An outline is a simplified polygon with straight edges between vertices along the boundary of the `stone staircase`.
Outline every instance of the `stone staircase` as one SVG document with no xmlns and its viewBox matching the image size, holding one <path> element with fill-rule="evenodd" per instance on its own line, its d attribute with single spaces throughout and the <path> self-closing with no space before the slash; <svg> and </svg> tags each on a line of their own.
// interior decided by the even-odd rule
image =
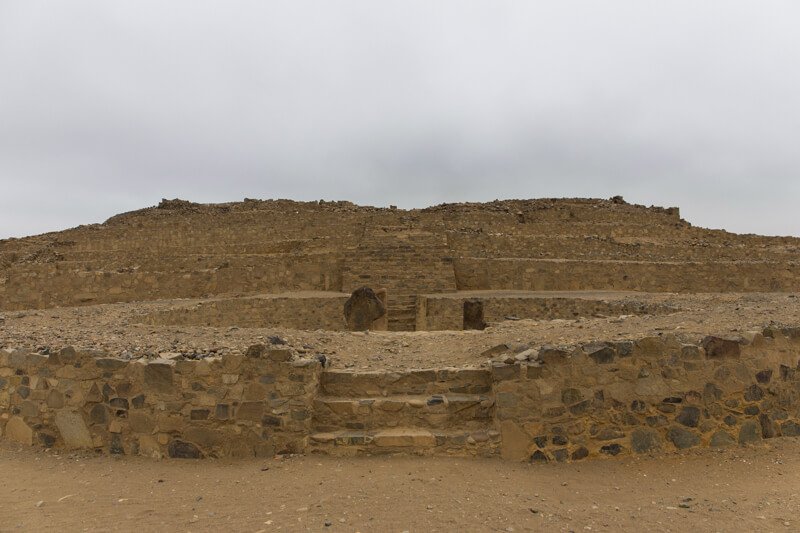
<svg viewBox="0 0 800 533">
<path fill-rule="evenodd" d="M 343 291 L 350 292 L 365 285 L 374 289 L 386 287 L 388 294 L 388 319 L 389 331 L 415 331 L 417 294 L 432 292 L 452 292 L 456 290 L 455 275 L 445 232 L 428 231 L 404 226 L 367 226 L 357 247 L 347 252 L 344 264 L 342 284 Z"/>
<path fill-rule="evenodd" d="M 492 456 L 499 450 L 500 435 L 494 426 L 494 412 L 495 406 L 490 373 L 482 369 L 409 370 L 403 373 L 327 371 L 321 374 L 320 396 L 315 399 L 309 446 L 312 452 L 341 456 L 402 453 L 424 455 L 469 455 Z"/>
</svg>

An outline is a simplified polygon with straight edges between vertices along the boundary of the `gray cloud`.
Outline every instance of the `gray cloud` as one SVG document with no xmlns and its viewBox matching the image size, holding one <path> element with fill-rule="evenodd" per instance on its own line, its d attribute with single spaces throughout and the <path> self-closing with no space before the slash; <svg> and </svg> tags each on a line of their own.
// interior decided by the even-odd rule
<svg viewBox="0 0 800 533">
<path fill-rule="evenodd" d="M 442 202 L 517 197 L 622 195 L 638 203 L 681 206 L 684 217 L 696 224 L 742 232 L 800 235 L 796 206 L 800 197 L 800 72 L 800 38 L 794 28 L 800 8 L 792 1 L 658 2 L 654 1 L 470 2 L 365 1 L 227 2 L 74 1 L 69 3 L 11 0 L 0 3 L 0 237 L 18 236 L 100 221 L 116 213 L 157 203 L 164 196 L 202 201 L 229 201 L 244 198 L 348 199 L 362 203 L 416 207 Z"/>
</svg>

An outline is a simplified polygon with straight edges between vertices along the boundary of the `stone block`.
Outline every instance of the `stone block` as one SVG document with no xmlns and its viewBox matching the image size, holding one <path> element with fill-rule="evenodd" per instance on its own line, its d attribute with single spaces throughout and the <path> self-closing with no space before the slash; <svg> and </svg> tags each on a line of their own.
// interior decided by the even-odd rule
<svg viewBox="0 0 800 533">
<path fill-rule="evenodd" d="M 67 410 L 61 410 L 56 413 L 55 418 L 55 424 L 59 431 L 63 440 L 68 448 L 90 448 L 94 447 L 93 441 L 90 434 L 87 426 L 81 414 L 75 411 Z"/>
<path fill-rule="evenodd" d="M 708 336 L 703 339 L 702 344 L 708 358 L 713 359 L 738 359 L 741 354 L 741 339 L 729 337 Z"/>
<path fill-rule="evenodd" d="M 5 429 L 5 438 L 23 444 L 31 446 L 33 443 L 33 431 L 25 422 L 22 418 L 14 416 L 7 423 Z"/>
<path fill-rule="evenodd" d="M 404 447 L 427 448 L 434 447 L 436 444 L 435 436 L 429 431 L 421 429 L 403 428 L 395 428 L 379 431 L 374 435 L 373 444 L 379 447 Z"/>
<path fill-rule="evenodd" d="M 647 428 L 635 428 L 631 434 L 631 449 L 637 453 L 646 453 L 661 450 L 663 445 L 663 440 L 659 432 L 655 430 Z"/>
<path fill-rule="evenodd" d="M 150 363 L 145 366 L 144 373 L 144 384 L 147 389 L 154 392 L 166 394 L 174 392 L 173 375 L 173 369 L 170 363 Z"/>
</svg>

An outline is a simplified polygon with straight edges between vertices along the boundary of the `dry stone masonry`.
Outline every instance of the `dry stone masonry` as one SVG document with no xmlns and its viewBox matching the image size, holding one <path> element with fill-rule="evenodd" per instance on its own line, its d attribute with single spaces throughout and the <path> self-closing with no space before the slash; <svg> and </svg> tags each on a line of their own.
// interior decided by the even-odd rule
<svg viewBox="0 0 800 533">
<path fill-rule="evenodd" d="M 465 456 L 499 456 L 514 461 L 563 462 L 595 457 L 661 452 L 704 446 L 717 447 L 750 444 L 777 436 L 800 436 L 800 328 L 772 327 L 736 338 L 709 336 L 695 344 L 682 343 L 670 335 L 628 341 L 598 342 L 574 346 L 501 345 L 489 351 L 491 362 L 479 368 L 446 368 L 425 370 L 358 372 L 328 369 L 315 357 L 302 357 L 282 345 L 253 345 L 243 352 L 194 360 L 178 357 L 130 361 L 67 347 L 49 355 L 16 348 L 0 350 L 0 424 L 3 438 L 23 444 L 72 449 L 98 449 L 108 453 L 181 458 L 270 456 L 277 453 L 320 453 L 338 455 L 405 453 Z"/>
</svg>

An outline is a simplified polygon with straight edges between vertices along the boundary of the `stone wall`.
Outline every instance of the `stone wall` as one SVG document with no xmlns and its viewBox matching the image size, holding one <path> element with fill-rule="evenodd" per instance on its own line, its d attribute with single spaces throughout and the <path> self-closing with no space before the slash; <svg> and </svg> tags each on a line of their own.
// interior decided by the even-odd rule
<svg viewBox="0 0 800 533">
<path fill-rule="evenodd" d="M 484 317 L 487 322 L 500 322 L 511 316 L 521 319 L 573 319 L 577 317 L 633 315 L 650 314 L 663 314 L 676 311 L 669 306 L 656 304 L 645 304 L 633 301 L 606 301 L 599 299 L 547 296 L 533 294 L 486 292 L 475 291 L 467 294 L 458 293 L 454 294 L 428 295 L 418 297 L 416 330 L 461 330 L 463 325 L 463 305 L 466 300 L 478 300 L 484 303 Z"/>
<path fill-rule="evenodd" d="M 314 292 L 311 293 L 267 295 L 213 300 L 153 313 L 143 318 L 142 323 L 154 325 L 189 325 L 222 327 L 229 326 L 261 328 L 268 327 L 276 327 L 307 330 L 323 329 L 328 330 L 346 330 L 343 309 L 349 294 L 330 292 Z"/>
<path fill-rule="evenodd" d="M 198 360 L 173 360 L 169 359 L 126 361 L 67 348 L 48 356 L 20 350 L 0 350 L 0 425 L 7 440 L 50 447 L 100 449 L 112 454 L 137 454 L 156 457 L 251 457 L 303 451 L 310 431 L 310 407 L 317 388 L 320 366 L 317 360 L 292 360 L 289 350 L 254 347 L 244 354 Z"/>
<path fill-rule="evenodd" d="M 113 454 L 137 454 L 156 457 L 253 457 L 282 453 L 311 452 L 341 455 L 396 453 L 493 456 L 522 461 L 575 461 L 587 458 L 756 443 L 776 436 L 800 436 L 800 328 L 772 327 L 737 338 L 707 337 L 698 343 L 685 343 L 670 335 L 628 341 L 600 342 L 564 347 L 544 346 L 517 352 L 503 345 L 491 350 L 492 364 L 479 368 L 365 372 L 327 370 L 315 359 L 300 359 L 289 350 L 255 345 L 242 354 L 193 360 L 174 358 L 128 361 L 67 348 L 50 355 L 7 349 L 0 350 L 0 429 L 4 438 L 30 445 L 104 450 Z"/>
<path fill-rule="evenodd" d="M 627 261 L 568 260 L 461 258 L 454 262 L 457 290 L 521 290 L 542 291 L 610 290 L 654 292 L 771 292 L 791 291 L 796 288 L 800 279 L 800 263 L 775 263 L 767 261 L 737 262 L 656 262 Z"/>
<path fill-rule="evenodd" d="M 596 343 L 570 348 L 542 347 L 531 361 L 493 364 L 497 419 L 502 435 L 502 455 L 505 459 L 562 462 L 594 456 L 657 452 L 703 446 L 713 447 L 756 443 L 765 438 L 800 435 L 800 329 L 770 329 L 741 338 L 706 337 L 701 344 L 684 344 L 670 336 L 645 338 L 634 342 Z"/>
</svg>

